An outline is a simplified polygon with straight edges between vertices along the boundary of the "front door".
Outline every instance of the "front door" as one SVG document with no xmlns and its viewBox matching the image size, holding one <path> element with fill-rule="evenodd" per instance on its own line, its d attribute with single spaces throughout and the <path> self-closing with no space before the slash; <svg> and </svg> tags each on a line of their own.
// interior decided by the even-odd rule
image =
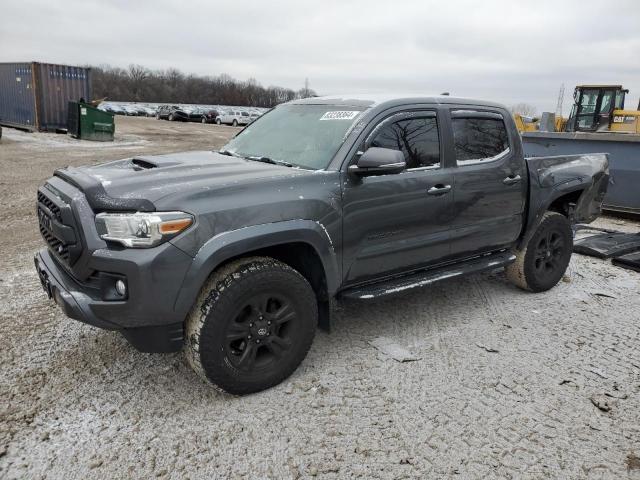
<svg viewBox="0 0 640 480">
<path fill-rule="evenodd" d="M 351 284 L 405 271 L 436 262 L 449 254 L 449 243 L 448 223 L 451 213 L 453 176 L 452 171 L 443 165 L 441 157 L 441 135 L 435 110 L 416 110 L 418 111 L 396 113 L 380 121 L 373 129 L 362 146 L 361 152 L 370 147 L 392 148 L 404 152 L 407 169 L 401 173 L 359 178 L 346 174 L 343 186 L 343 267 L 346 283 Z"/>
</svg>

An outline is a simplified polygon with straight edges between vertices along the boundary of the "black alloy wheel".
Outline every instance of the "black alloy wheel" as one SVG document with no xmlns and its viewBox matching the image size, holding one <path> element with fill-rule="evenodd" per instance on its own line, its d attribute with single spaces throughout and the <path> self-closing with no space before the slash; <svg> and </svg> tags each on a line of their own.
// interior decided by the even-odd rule
<svg viewBox="0 0 640 480">
<path fill-rule="evenodd" d="M 249 257 L 234 261 L 214 272 L 203 288 L 186 321 L 185 328 L 185 353 L 188 361 L 200 376 L 225 391 L 234 394 L 245 394 L 259 391 L 274 386 L 289 376 L 305 358 L 313 340 L 318 319 L 318 308 L 316 295 L 306 278 L 288 265 L 269 257 Z"/>
<path fill-rule="evenodd" d="M 281 293 L 275 292 L 267 292 L 255 296 L 240 308 L 236 316 L 227 326 L 225 334 L 225 347 L 228 354 L 228 358 L 235 368 L 245 371 L 252 371 L 270 368 L 284 356 L 291 347 L 296 338 L 296 322 L 300 314 L 291 300 Z"/>
<path fill-rule="evenodd" d="M 540 292 L 548 290 L 557 284 L 565 273 L 571 258 L 573 246 L 573 234 L 569 220 L 562 214 L 552 211 L 548 211 L 543 216 L 536 230 L 527 243 L 525 248 L 515 251 L 516 257 L 515 262 L 507 266 L 505 270 L 508 279 L 520 288 L 535 292 Z"/>
<path fill-rule="evenodd" d="M 538 278 L 542 279 L 554 275 L 562 265 L 561 264 L 566 246 L 563 240 L 561 233 L 550 229 L 546 234 L 540 237 L 534 253 L 535 258 L 534 263 Z"/>
</svg>

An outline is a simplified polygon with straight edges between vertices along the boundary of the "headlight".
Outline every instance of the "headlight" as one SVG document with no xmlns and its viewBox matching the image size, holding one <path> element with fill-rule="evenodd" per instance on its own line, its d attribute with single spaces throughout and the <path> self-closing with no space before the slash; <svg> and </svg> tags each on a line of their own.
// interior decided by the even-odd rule
<svg viewBox="0 0 640 480">
<path fill-rule="evenodd" d="M 119 243 L 127 247 L 140 248 L 149 248 L 164 242 L 188 228 L 193 222 L 193 216 L 183 212 L 152 212 L 148 213 L 138 212 L 136 213 L 101 213 L 96 216 L 96 226 L 99 234 L 102 239 Z"/>
</svg>

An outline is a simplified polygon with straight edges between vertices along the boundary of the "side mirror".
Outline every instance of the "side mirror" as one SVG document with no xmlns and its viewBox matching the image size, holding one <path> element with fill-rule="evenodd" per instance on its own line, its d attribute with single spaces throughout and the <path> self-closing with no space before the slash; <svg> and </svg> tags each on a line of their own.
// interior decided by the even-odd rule
<svg viewBox="0 0 640 480">
<path fill-rule="evenodd" d="M 404 154 L 400 151 L 386 148 L 370 147 L 361 155 L 356 164 L 349 166 L 348 170 L 351 174 L 359 176 L 368 176 L 388 174 L 396 174 L 402 172 L 406 167 L 406 163 L 404 158 Z"/>
</svg>

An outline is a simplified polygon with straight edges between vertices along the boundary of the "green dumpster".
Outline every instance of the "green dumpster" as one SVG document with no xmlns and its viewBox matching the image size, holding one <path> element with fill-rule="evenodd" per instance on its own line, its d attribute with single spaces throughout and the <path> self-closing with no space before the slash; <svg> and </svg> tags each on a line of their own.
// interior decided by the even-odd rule
<svg viewBox="0 0 640 480">
<path fill-rule="evenodd" d="M 79 139 L 97 141 L 113 141 L 115 129 L 114 115 L 110 113 L 100 110 L 88 104 L 80 102 L 69 102 L 68 117 L 68 133 L 74 137 Z"/>
</svg>

